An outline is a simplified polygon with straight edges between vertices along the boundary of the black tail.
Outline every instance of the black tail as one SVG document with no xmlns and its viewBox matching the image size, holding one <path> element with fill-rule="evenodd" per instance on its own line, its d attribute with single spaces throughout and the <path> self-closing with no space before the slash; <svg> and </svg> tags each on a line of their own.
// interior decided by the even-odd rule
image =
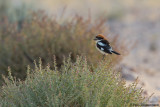
<svg viewBox="0 0 160 107">
<path fill-rule="evenodd" d="M 118 52 L 114 51 L 111 52 L 118 55 L 120 55 Z"/>
</svg>

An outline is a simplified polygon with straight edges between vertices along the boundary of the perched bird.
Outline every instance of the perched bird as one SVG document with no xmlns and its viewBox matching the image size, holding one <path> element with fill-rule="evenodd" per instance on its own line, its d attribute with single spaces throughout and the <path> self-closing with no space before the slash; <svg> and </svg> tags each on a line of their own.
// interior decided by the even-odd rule
<svg viewBox="0 0 160 107">
<path fill-rule="evenodd" d="M 96 48 L 103 54 L 103 58 L 104 60 L 104 56 L 107 54 L 112 54 L 113 53 L 117 55 L 120 55 L 118 52 L 114 51 L 110 45 L 110 44 L 106 38 L 101 34 L 98 34 L 94 39 L 96 43 Z"/>
</svg>

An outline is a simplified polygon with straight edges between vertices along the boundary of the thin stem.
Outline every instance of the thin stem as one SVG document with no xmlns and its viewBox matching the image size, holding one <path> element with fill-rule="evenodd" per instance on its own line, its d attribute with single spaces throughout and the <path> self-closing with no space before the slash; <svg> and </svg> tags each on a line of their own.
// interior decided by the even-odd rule
<svg viewBox="0 0 160 107">
<path fill-rule="evenodd" d="M 102 60 L 106 59 L 105 58 L 105 54 L 103 54 Z"/>
</svg>

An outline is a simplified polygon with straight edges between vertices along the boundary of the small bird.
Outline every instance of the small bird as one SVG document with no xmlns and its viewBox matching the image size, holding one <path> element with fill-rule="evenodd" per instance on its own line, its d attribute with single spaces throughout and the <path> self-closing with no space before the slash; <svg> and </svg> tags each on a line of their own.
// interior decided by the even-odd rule
<svg viewBox="0 0 160 107">
<path fill-rule="evenodd" d="M 106 38 L 101 34 L 98 34 L 94 39 L 96 43 L 96 48 L 103 54 L 103 58 L 104 60 L 104 56 L 107 54 L 112 54 L 113 53 L 117 55 L 120 55 L 118 52 L 114 51 L 110 45 L 110 44 Z"/>
</svg>

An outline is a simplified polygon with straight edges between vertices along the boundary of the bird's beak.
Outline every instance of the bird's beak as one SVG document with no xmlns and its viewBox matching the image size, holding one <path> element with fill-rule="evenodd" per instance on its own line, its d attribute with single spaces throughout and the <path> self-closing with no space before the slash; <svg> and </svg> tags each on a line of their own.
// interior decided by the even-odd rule
<svg viewBox="0 0 160 107">
<path fill-rule="evenodd" d="M 92 39 L 95 40 L 97 40 L 97 38 Z"/>
</svg>

